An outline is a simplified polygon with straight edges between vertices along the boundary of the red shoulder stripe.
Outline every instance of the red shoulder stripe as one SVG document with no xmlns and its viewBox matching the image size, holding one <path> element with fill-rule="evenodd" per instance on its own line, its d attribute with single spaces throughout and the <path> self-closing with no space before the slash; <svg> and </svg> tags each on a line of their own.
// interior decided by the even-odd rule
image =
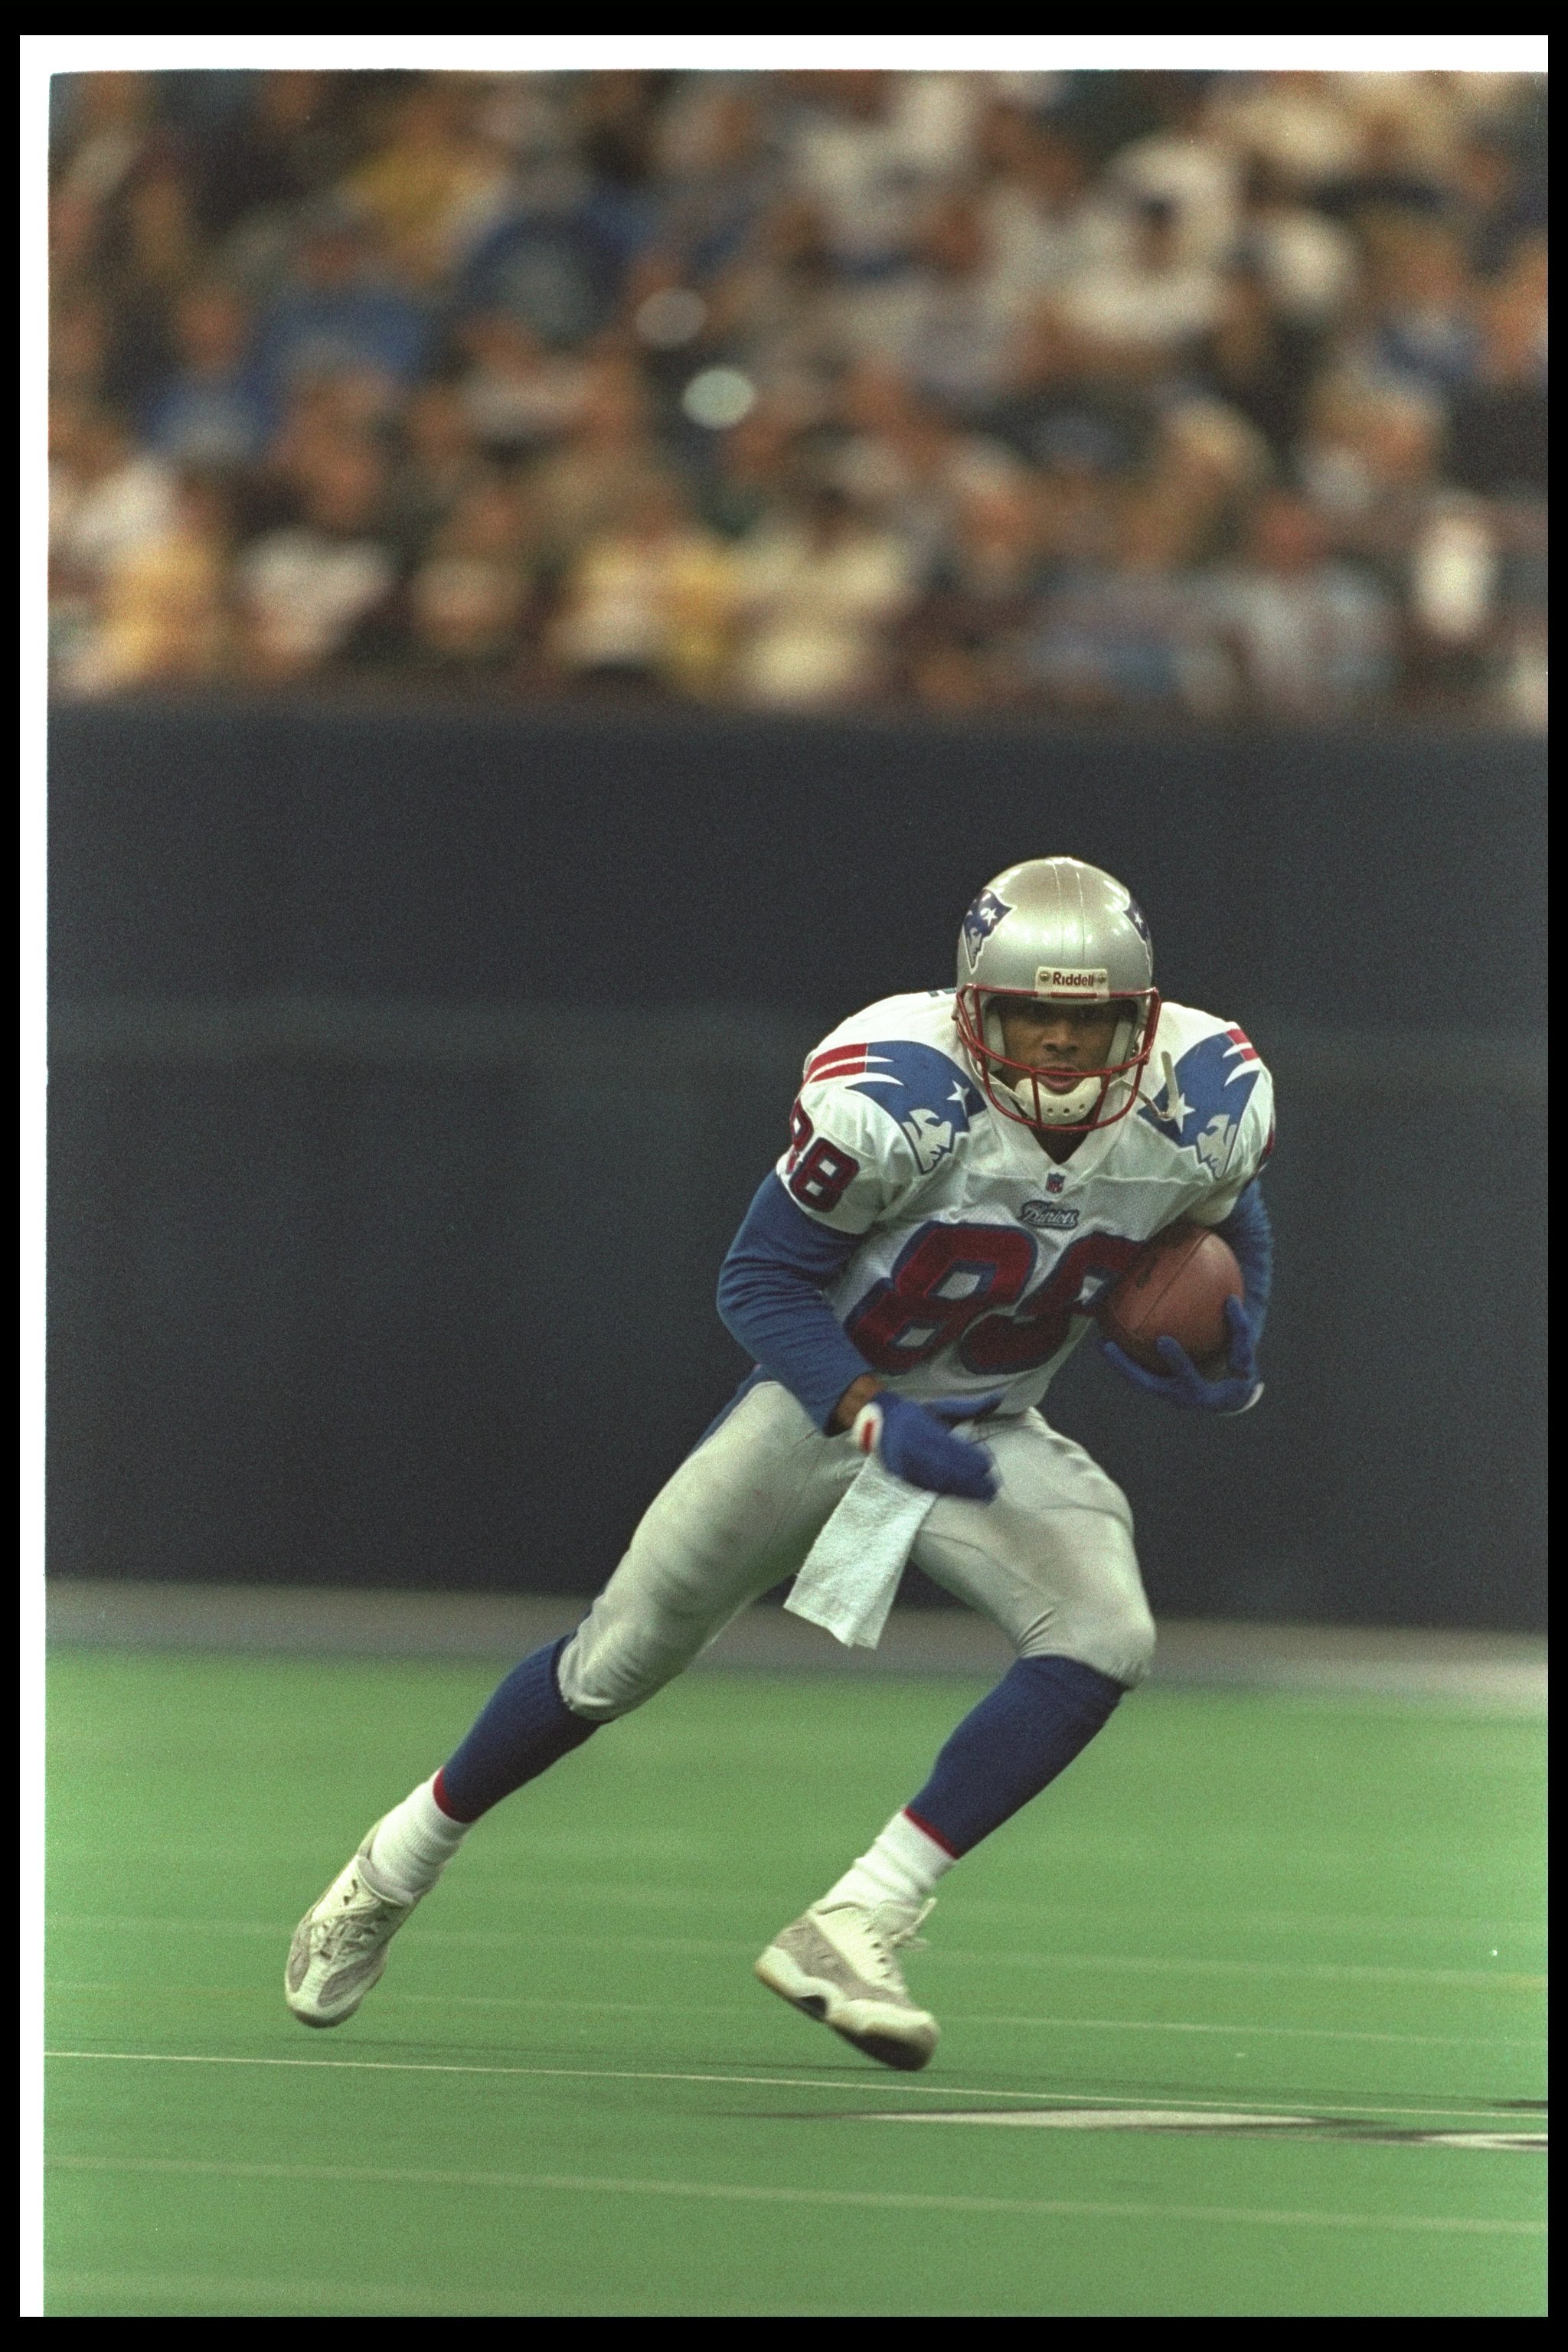
<svg viewBox="0 0 1568 2352">
<path fill-rule="evenodd" d="M 806 1064 L 803 1079 L 807 1083 L 826 1077 L 859 1075 L 867 1068 L 868 1048 L 862 1044 L 826 1050 L 811 1057 Z"/>
</svg>

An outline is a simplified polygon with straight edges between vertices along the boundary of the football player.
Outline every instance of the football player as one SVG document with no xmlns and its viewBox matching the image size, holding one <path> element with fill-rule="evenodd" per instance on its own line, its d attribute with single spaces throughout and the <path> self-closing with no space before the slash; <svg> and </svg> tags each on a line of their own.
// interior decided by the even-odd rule
<svg viewBox="0 0 1568 2352">
<path fill-rule="evenodd" d="M 996 1687 L 957 1725 L 920 1790 L 806 1914 L 783 1928 L 755 1964 L 762 1982 L 878 2061 L 913 2069 L 931 2058 L 939 2027 L 910 1993 L 900 1965 L 945 1872 L 1060 1774 L 1148 1671 L 1154 1642 L 1124 1495 L 1080 1447 L 1049 1426 L 1037 1409 L 1054 1372 L 1090 1325 L 1095 1301 L 1152 1237 L 1181 1217 L 1218 1229 L 1241 1263 L 1246 1297 L 1229 1301 L 1229 1365 L 1210 1379 L 1169 1339 L 1157 1374 L 1101 1342 L 1119 1374 L 1174 1407 L 1236 1414 L 1261 1393 L 1255 1356 L 1269 1291 L 1270 1234 L 1257 1181 L 1271 1144 L 1271 1078 L 1240 1028 L 1158 996 L 1147 923 L 1125 887 L 1093 866 L 1054 856 L 1015 865 L 981 890 L 962 923 L 955 988 L 893 996 L 844 1021 L 807 1058 L 785 1153 L 760 1186 L 720 1276 L 719 1311 L 756 1367 L 647 1510 L 623 1559 L 575 1632 L 516 1666 L 441 1769 L 382 1819 L 296 1930 L 286 1967 L 286 2000 L 301 2022 L 331 2027 L 353 2014 L 384 1968 L 387 1945 L 484 1813 L 676 1676 L 750 1601 L 797 1570 L 872 1452 L 893 1478 L 931 1498 L 909 1552 L 924 1572 L 1003 1630 L 1017 1656 Z"/>
</svg>

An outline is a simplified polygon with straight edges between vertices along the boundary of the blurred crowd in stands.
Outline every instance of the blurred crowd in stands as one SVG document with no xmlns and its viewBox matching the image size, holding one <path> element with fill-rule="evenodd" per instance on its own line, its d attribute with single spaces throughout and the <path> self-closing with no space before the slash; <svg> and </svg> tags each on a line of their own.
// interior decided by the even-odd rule
<svg viewBox="0 0 1568 2352">
<path fill-rule="evenodd" d="M 1544 99 L 1538 77 L 1481 73 L 409 73 L 81 74 L 52 84 L 50 251 L 50 661 L 57 692 L 359 682 L 500 695 L 666 697 L 774 710 L 870 706 L 1288 720 L 1423 710 L 1531 730 L 1544 724 Z"/>
</svg>

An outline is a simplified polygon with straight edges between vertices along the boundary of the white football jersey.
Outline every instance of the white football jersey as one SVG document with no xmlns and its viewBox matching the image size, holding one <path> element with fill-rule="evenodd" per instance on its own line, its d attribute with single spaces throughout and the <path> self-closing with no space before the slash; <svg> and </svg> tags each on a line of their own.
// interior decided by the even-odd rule
<svg viewBox="0 0 1568 2352">
<path fill-rule="evenodd" d="M 994 1112 L 979 1087 L 954 1024 L 952 992 L 931 991 L 887 998 L 844 1021 L 809 1055 L 779 1175 L 795 1203 L 821 1226 L 862 1239 L 827 1296 L 850 1340 L 887 1383 L 915 1399 L 1002 1391 L 1005 1413 L 1037 1404 L 1056 1370 L 1089 1327 L 1095 1302 L 1152 1237 L 1182 1216 L 1210 1225 L 1222 1222 L 1272 1147 L 1272 1079 L 1242 1030 L 1197 1010 L 1163 1003 L 1137 1108 L 1111 1126 L 1086 1133 L 1066 1163 L 1052 1162 L 1028 1129 Z"/>
</svg>

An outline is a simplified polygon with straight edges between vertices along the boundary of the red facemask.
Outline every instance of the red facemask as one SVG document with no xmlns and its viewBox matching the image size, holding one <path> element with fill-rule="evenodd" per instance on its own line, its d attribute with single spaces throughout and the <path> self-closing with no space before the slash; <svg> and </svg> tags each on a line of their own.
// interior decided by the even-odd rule
<svg viewBox="0 0 1568 2352">
<path fill-rule="evenodd" d="M 1125 1008 L 1114 1049 L 1124 1056 L 1093 1071 L 1041 1068 L 1009 1057 L 1002 1051 L 1000 1013 L 988 1017 L 1003 1000 L 1040 1003 L 1034 992 L 969 987 L 957 991 L 954 1020 L 983 1090 L 996 1112 L 1016 1123 L 1064 1134 L 1091 1131 L 1117 1123 L 1132 1110 L 1139 1097 L 1139 1078 L 1150 1057 L 1161 1003 L 1157 990 L 1112 993 L 1096 1003 Z"/>
</svg>

